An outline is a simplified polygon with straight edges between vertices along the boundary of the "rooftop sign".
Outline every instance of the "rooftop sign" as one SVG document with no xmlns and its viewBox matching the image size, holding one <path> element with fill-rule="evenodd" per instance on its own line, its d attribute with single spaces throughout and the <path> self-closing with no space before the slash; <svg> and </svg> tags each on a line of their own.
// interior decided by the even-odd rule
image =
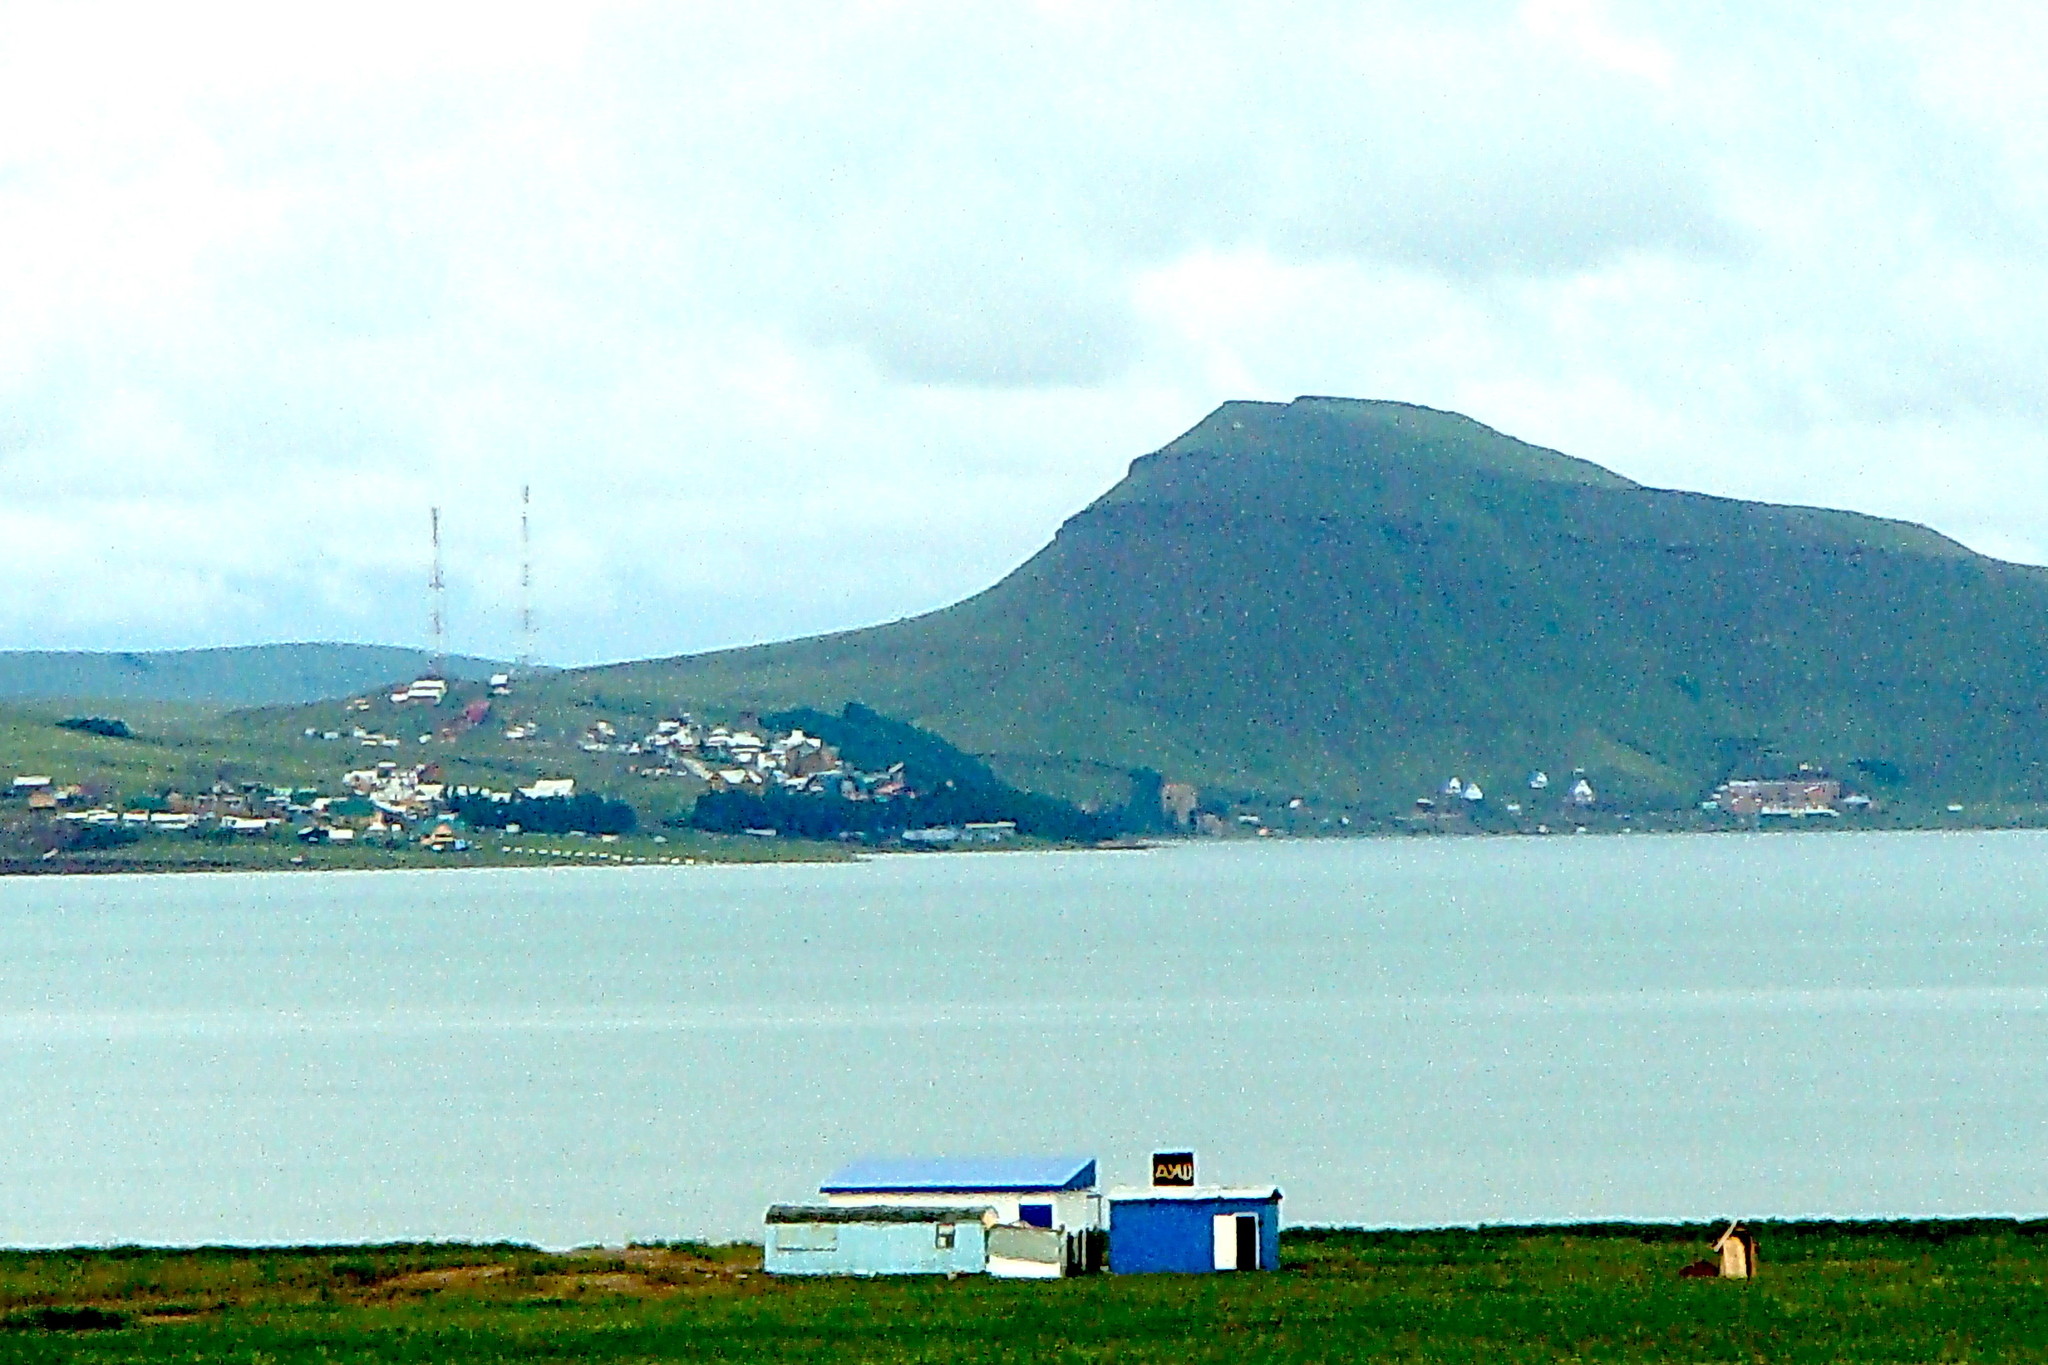
<svg viewBox="0 0 2048 1365">
<path fill-rule="evenodd" d="M 1195 1183 L 1195 1153 L 1182 1152 L 1153 1153 L 1151 1167 L 1151 1185 L 1155 1187 L 1193 1187 Z"/>
</svg>

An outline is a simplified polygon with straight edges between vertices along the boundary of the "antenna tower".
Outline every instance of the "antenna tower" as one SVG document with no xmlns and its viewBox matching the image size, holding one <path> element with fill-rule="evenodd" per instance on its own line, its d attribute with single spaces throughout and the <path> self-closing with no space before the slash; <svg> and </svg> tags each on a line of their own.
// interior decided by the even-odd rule
<svg viewBox="0 0 2048 1365">
<path fill-rule="evenodd" d="M 443 575 L 440 527 L 440 510 L 437 506 L 430 509 L 432 561 L 430 584 L 432 651 L 433 655 L 432 676 L 443 679 L 446 674 L 446 653 L 445 584 Z"/>
<path fill-rule="evenodd" d="M 530 512 L 530 485 L 522 485 L 520 527 L 520 651 L 516 662 L 518 670 L 522 675 L 529 671 L 532 663 L 534 636 L 531 583 Z"/>
</svg>

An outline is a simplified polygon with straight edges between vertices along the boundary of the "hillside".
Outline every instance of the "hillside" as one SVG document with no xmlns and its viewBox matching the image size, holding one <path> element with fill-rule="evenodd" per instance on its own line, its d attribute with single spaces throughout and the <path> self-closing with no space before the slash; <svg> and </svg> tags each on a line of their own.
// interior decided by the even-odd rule
<svg viewBox="0 0 2048 1365">
<path fill-rule="evenodd" d="M 1899 801 L 2048 798 L 2048 571 L 1991 560 L 1922 527 L 1843 512 L 1770 505 L 1641 486 L 1597 466 L 1517 441 L 1458 415 L 1389 402 L 1304 397 L 1290 404 L 1230 403 L 1132 468 L 1122 482 L 1066 523 L 1047 547 L 991 589 L 938 612 L 876 628 L 721 653 L 574 671 L 540 683 L 535 701 L 564 715 L 865 704 L 925 727 L 984 757 L 1008 780 L 1060 794 L 1118 800 L 1130 769 L 1149 768 L 1213 791 L 1309 796 L 1370 810 L 1397 811 L 1454 773 L 1507 791 L 1532 769 L 1586 769 L 1603 794 L 1641 807 L 1690 804 L 1722 777 L 1812 761 L 1883 787 Z"/>
<path fill-rule="evenodd" d="M 350 694 L 419 675 L 431 662 L 426 651 L 401 647 L 337 643 L 304 643 L 147 652 L 0 651 L 0 699 L 80 698 L 101 701 L 136 701 L 228 706 L 257 706 L 300 703 Z M 451 678 L 483 679 L 506 665 L 482 659 L 451 655 L 446 663 Z"/>
</svg>

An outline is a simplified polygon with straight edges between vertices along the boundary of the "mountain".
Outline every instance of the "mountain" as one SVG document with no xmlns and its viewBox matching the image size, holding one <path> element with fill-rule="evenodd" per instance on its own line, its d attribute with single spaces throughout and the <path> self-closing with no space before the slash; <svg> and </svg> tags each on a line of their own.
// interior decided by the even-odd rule
<svg viewBox="0 0 2048 1365">
<path fill-rule="evenodd" d="M 400 647 L 336 643 L 309 643 L 143 652 L 0 651 L 0 698 L 160 702 L 237 706 L 292 704 L 345 695 L 417 676 L 432 663 L 427 651 Z M 482 659 L 450 655 L 446 668 L 452 679 L 481 680 L 506 665 Z"/>
<path fill-rule="evenodd" d="M 1904 799 L 2048 800 L 2048 571 L 1989 559 L 1923 527 L 1840 511 L 1762 504 L 1640 485 L 1593 464 L 1518 441 L 1462 416 L 1393 402 L 1304 397 L 1288 404 L 1230 402 L 1163 449 L 1134 461 L 1125 480 L 1064 524 L 1048 546 L 992 588 L 951 607 L 880 627 L 740 650 L 570 672 L 541 684 L 564 707 L 637 713 L 866 705 L 926 728 L 984 758 L 1008 781 L 1062 795 L 1117 800 L 1137 768 L 1234 794 L 1301 795 L 1392 813 L 1455 774 L 1505 792 L 1532 770 L 1585 770 L 1603 796 L 1645 807 L 1689 805 L 1724 777 L 1815 763 Z"/>
</svg>

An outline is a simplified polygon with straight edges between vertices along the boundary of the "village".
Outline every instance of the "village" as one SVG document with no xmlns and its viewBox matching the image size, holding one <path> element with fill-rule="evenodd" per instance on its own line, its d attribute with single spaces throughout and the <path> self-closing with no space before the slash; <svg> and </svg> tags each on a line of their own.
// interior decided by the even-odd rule
<svg viewBox="0 0 2048 1365">
<path fill-rule="evenodd" d="M 1551 818 L 1575 830 L 1586 830 L 1595 814 L 1603 811 L 1625 827 L 1636 815 L 1604 801 L 1584 768 L 1573 770 L 1568 783 L 1555 787 L 1548 773 L 1539 769 L 1528 774 L 1525 792 L 1496 802 L 1479 782 L 1452 776 L 1433 795 L 1417 798 L 1407 822 L 1413 827 L 1442 828 L 1504 821 L 1537 834 L 1552 833 Z M 1699 828 L 1766 828 L 1868 815 L 1878 808 L 1875 800 L 1811 764 L 1800 764 L 1797 772 L 1785 778 L 1731 778 L 1720 783 L 1699 803 L 1689 825 Z M 1962 814 L 1961 804 L 1950 804 L 1945 813 Z"/>
<path fill-rule="evenodd" d="M 463 696 L 433 675 L 339 702 L 346 725 L 302 726 L 299 740 L 389 753 L 314 785 L 222 779 L 195 791 L 167 790 L 115 798 L 102 787 L 51 773 L 18 773 L 6 791 L 32 815 L 89 831 L 68 844 L 101 847 L 146 835 L 190 835 L 227 839 L 296 838 L 300 843 L 414 848 L 449 853 L 468 852 L 484 829 L 511 836 L 533 831 L 614 838 L 635 828 L 634 806 L 590 791 L 587 761 L 582 780 L 563 771 L 500 784 L 450 779 L 449 764 L 473 745 L 408 762 L 403 751 L 487 736 L 537 759 L 552 749 L 534 718 L 496 714 L 516 690 L 512 675 L 501 672 Z M 1157 832 L 1215 837 L 1406 830 L 1410 832 L 1584 832 L 1597 828 L 1750 828 L 1828 823 L 1873 812 L 1875 801 L 1812 764 L 1783 778 L 1733 778 L 1719 784 L 1680 824 L 1661 812 L 1644 820 L 1604 797 L 1583 767 L 1558 780 L 1535 768 L 1506 800 L 1476 781 L 1453 775 L 1392 821 L 1359 821 L 1299 796 L 1257 802 L 1205 801 L 1193 783 L 1167 780 L 1158 786 Z M 806 837 L 807 822 L 760 813 L 814 797 L 822 802 L 884 805 L 919 797 L 904 763 L 858 766 L 827 740 L 796 725 L 767 726 L 756 712 L 742 712 L 731 724 L 709 723 L 682 711 L 629 728 L 622 719 L 591 719 L 554 741 L 579 756 L 613 756 L 595 780 L 677 781 L 681 796 L 757 798 L 737 824 L 707 827 L 741 835 Z M 908 848 L 1004 842 L 1018 834 L 1015 820 L 982 818 L 921 823 L 912 816 L 886 835 Z M 128 734 L 124 723 L 96 717 L 62 724 L 98 726 Z"/>
<path fill-rule="evenodd" d="M 388 757 L 343 770 L 332 783 L 315 786 L 216 781 L 197 791 L 170 790 L 113 799 L 101 786 L 48 773 L 16 773 L 5 792 L 30 814 L 94 833 L 71 844 L 104 845 L 150 834 L 247 839 L 294 837 L 303 844 L 410 846 L 436 852 L 466 852 L 485 828 L 508 835 L 545 832 L 615 838 L 636 823 L 628 804 L 580 792 L 576 777 L 556 774 L 502 787 L 450 781 L 441 760 Z M 797 727 L 773 730 L 748 713 L 736 725 L 707 725 L 686 712 L 657 722 L 640 735 L 623 734 L 611 721 L 593 720 L 574 741 L 581 754 L 619 754 L 624 775 L 644 779 L 684 779 L 706 793 L 767 793 L 883 803 L 917 796 L 901 762 L 870 771 L 846 762 L 835 747 Z M 421 720 L 410 726 L 303 727 L 301 740 L 386 751 L 453 742 L 489 723 L 495 700 L 512 694 L 512 677 L 501 673 L 489 679 L 489 694 L 446 712 L 451 690 L 444 680 L 428 676 L 393 688 L 384 700 Z M 901 832 L 905 844 L 929 847 L 964 841 L 996 842 L 1015 834 L 1014 821 L 983 821 L 964 829 L 916 828 Z M 503 723 L 501 737 L 514 744 L 535 740 L 540 727 L 529 719 Z M 342 704 L 347 716 L 370 712 L 379 699 L 357 696 Z"/>
</svg>

